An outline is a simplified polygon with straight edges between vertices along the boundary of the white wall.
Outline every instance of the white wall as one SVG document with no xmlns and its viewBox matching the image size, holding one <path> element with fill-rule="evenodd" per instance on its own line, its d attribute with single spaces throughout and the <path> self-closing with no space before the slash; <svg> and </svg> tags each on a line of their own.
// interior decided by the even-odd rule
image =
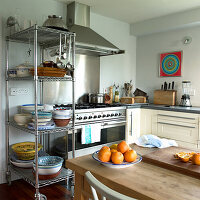
<svg viewBox="0 0 200 200">
<path fill-rule="evenodd" d="M 193 106 L 200 106 L 200 70 L 200 27 L 192 27 L 194 28 L 189 28 L 178 30 L 171 31 L 143 36 L 137 38 L 137 53 L 136 57 L 137 61 L 137 67 L 136 74 L 137 72 L 136 82 L 136 86 L 141 89 L 147 92 L 150 97 L 151 102 L 153 99 L 153 91 L 156 89 L 160 89 L 161 85 L 164 81 L 169 82 L 175 81 L 176 88 L 178 91 L 178 99 L 179 103 L 182 94 L 181 85 L 182 80 L 189 80 L 192 82 L 192 86 L 196 91 L 196 95 L 191 97 L 191 101 Z M 166 78 L 161 78 L 158 76 L 159 72 L 159 54 L 165 52 L 178 51 L 183 50 L 182 71 L 182 77 L 178 77 L 174 78 L 170 77 Z M 192 36 L 192 43 L 188 45 L 183 45 L 181 40 L 186 36 Z"/>
<path fill-rule="evenodd" d="M 104 92 L 102 91 L 114 83 L 119 84 L 122 89 L 124 82 L 128 82 L 133 79 L 133 92 L 135 87 L 136 67 L 136 37 L 131 35 L 130 34 L 130 25 L 126 23 L 106 17 L 101 16 L 93 13 L 91 13 L 91 26 L 96 32 L 100 34 L 120 49 L 125 50 L 125 54 L 101 57 L 100 62 L 100 92 Z M 122 91 L 121 93 L 120 95 L 122 95 Z"/>
<path fill-rule="evenodd" d="M 91 13 L 91 27 L 97 32 L 103 35 L 107 39 L 120 48 L 125 50 L 127 54 L 123 55 L 106 57 L 101 58 L 101 67 L 100 80 L 101 87 L 100 89 L 108 87 L 115 82 L 122 85 L 126 81 L 133 80 L 133 83 L 135 83 L 136 60 L 135 59 L 136 55 L 135 46 L 136 41 L 134 36 L 130 36 L 129 24 Z M 20 13 L 21 19 L 31 19 L 38 22 L 39 26 L 46 19 L 48 15 L 54 14 L 63 16 L 64 21 L 66 17 L 66 4 L 57 2 L 53 0 L 14 0 L 1 0 L 0 13 L 3 20 L 3 38 L 5 38 L 5 28 L 6 20 L 10 15 L 14 16 L 16 12 Z M 0 120 L 1 118 L 0 141 L 0 151 L 4 152 L 0 157 L 0 183 L 5 182 L 5 171 L 6 167 L 5 158 L 5 110 L 5 79 L 4 75 L 5 71 L 5 60 L 3 60 L 0 73 L 1 73 L 0 79 L 1 89 L 1 102 L 0 109 L 1 113 Z M 14 43 L 11 47 L 11 65 L 14 66 L 23 62 L 26 49 L 29 46 L 17 45 L 16 47 Z M 21 142 L 23 141 L 34 140 L 34 137 L 29 134 L 17 130 L 11 127 L 10 132 L 11 143 Z M 16 106 L 27 103 L 33 103 L 33 95 L 28 96 L 12 97 L 10 98 L 12 114 L 17 111 Z M 11 83 L 11 87 L 29 87 L 31 91 L 33 88 L 31 83 L 18 82 L 16 83 Z M 0 56 L 0 57 L 5 58 L 5 52 L 3 51 Z M 4 41 L 1 49 L 5 49 L 5 41 Z"/>
</svg>

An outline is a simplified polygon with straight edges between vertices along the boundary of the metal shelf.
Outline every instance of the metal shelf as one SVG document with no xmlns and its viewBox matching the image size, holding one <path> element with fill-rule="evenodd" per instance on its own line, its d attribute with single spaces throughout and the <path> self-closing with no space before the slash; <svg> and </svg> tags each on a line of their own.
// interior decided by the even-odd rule
<svg viewBox="0 0 200 200">
<path fill-rule="evenodd" d="M 54 129 L 46 130 L 39 130 L 38 132 L 40 135 L 45 134 L 47 134 L 58 133 L 67 131 L 72 130 L 72 126 L 69 125 L 65 127 L 55 127 Z M 19 125 L 17 123 L 13 121 L 12 121 L 8 123 L 10 124 L 8 125 L 10 125 L 20 130 L 30 133 L 35 135 L 36 133 L 36 131 L 34 130 L 28 129 L 27 127 Z"/>
<path fill-rule="evenodd" d="M 64 77 L 54 77 L 42 76 L 38 76 L 38 80 L 41 81 L 51 82 L 54 81 L 72 81 L 72 77 L 68 76 Z M 34 76 L 30 76 L 28 77 L 8 77 L 7 81 L 8 80 L 21 81 L 27 80 L 28 81 L 32 80 L 30 81 L 34 81 Z"/>
<path fill-rule="evenodd" d="M 66 178 L 70 178 L 74 177 L 73 171 L 69 170 L 71 169 L 62 168 L 62 170 L 60 174 L 55 178 L 54 179 L 42 180 L 39 181 L 39 187 L 43 187 L 52 184 L 62 181 L 66 180 Z M 16 167 L 11 164 L 10 166 L 11 170 L 33 186 L 35 187 L 35 176 L 33 174 L 33 169 L 25 169 L 17 167 Z"/>
<path fill-rule="evenodd" d="M 29 41 L 32 42 L 34 41 L 34 30 L 37 30 L 38 37 L 38 41 L 39 45 L 43 47 L 43 48 L 47 48 L 51 47 L 56 46 L 59 44 L 60 36 L 60 34 L 65 35 L 68 37 L 71 35 L 74 35 L 75 37 L 75 33 L 70 32 L 56 29 L 44 27 L 41 27 L 36 25 L 22 31 L 17 32 L 9 36 L 7 36 L 7 40 L 16 42 L 29 43 Z M 63 36 L 63 40 L 64 42 L 64 38 Z"/>
</svg>

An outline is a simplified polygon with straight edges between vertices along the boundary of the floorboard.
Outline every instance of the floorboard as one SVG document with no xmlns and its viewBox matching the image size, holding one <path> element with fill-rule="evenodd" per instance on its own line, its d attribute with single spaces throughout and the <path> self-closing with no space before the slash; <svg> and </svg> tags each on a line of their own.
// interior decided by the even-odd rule
<svg viewBox="0 0 200 200">
<path fill-rule="evenodd" d="M 34 187 L 29 184 L 23 180 L 20 179 L 12 182 L 11 186 L 10 186 L 7 184 L 0 184 L 0 200 L 34 200 L 35 191 Z M 66 189 L 66 187 L 58 183 L 59 184 L 55 184 L 48 186 L 44 187 L 40 189 L 40 193 L 46 195 L 47 199 L 50 200 L 70 200 L 74 199 L 70 197 L 70 191 Z"/>
</svg>

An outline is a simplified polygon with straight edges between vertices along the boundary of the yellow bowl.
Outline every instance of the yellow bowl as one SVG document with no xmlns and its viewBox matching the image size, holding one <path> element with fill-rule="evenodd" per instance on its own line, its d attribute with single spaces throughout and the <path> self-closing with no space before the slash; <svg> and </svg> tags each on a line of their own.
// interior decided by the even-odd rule
<svg viewBox="0 0 200 200">
<path fill-rule="evenodd" d="M 23 160 L 31 160 L 35 158 L 35 143 L 33 142 L 24 142 L 20 143 L 17 143 L 12 145 L 12 149 L 16 154 L 18 158 L 18 159 Z M 38 150 L 39 152 L 42 148 L 42 145 L 40 144 L 38 144 Z"/>
</svg>

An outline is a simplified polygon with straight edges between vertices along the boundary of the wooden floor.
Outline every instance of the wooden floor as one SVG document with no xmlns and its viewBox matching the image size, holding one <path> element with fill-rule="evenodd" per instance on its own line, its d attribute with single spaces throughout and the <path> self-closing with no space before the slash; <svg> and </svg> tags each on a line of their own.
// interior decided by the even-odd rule
<svg viewBox="0 0 200 200">
<path fill-rule="evenodd" d="M 34 187 L 29 184 L 23 180 L 16 180 L 18 181 L 13 181 L 11 186 L 10 186 L 7 184 L 0 184 L 0 200 L 34 200 L 35 191 Z M 70 193 L 63 185 L 59 184 L 52 184 L 54 185 L 47 186 L 40 189 L 40 193 L 46 195 L 47 199 L 50 200 L 70 200 L 74 199 L 70 197 Z"/>
</svg>

